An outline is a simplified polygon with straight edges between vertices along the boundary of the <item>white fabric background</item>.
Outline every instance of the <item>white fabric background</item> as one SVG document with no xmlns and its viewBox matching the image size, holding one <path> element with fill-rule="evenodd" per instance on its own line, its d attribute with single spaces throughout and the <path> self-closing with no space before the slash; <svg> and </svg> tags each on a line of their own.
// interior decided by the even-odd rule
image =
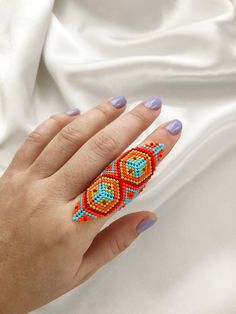
<svg viewBox="0 0 236 314">
<path fill-rule="evenodd" d="M 176 117 L 182 119 L 184 126 L 183 136 L 171 154 L 166 159 L 142 196 L 127 208 L 126 212 L 143 209 L 155 210 L 160 218 L 159 224 L 143 235 L 120 257 L 102 269 L 87 283 L 33 313 L 36 314 L 179 314 L 236 314 L 236 139 L 236 0 L 57 0 L 0 0 L 0 171 L 4 171 L 13 154 L 28 132 L 47 116 L 77 106 L 86 111 L 97 103 L 116 95 L 125 95 L 129 101 L 129 109 L 140 100 L 152 95 L 159 95 L 164 103 L 161 118 L 144 134 L 142 138 L 162 121 Z"/>
</svg>

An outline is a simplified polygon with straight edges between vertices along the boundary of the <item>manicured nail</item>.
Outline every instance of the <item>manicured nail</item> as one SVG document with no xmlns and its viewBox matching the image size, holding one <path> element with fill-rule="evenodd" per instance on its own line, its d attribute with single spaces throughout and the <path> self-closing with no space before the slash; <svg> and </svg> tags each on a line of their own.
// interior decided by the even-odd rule
<svg viewBox="0 0 236 314">
<path fill-rule="evenodd" d="M 114 107 L 118 109 L 123 107 L 125 106 L 127 102 L 126 98 L 122 96 L 117 96 L 119 97 L 114 97 L 109 99 L 109 101 Z"/>
<path fill-rule="evenodd" d="M 181 121 L 176 119 L 171 121 L 164 127 L 169 131 L 167 132 L 172 133 L 170 134 L 175 135 L 179 133 L 182 129 L 183 126 Z"/>
<path fill-rule="evenodd" d="M 162 104 L 162 102 L 160 98 L 156 96 L 153 96 L 149 98 L 144 104 L 145 107 L 153 110 L 157 110 L 160 109 L 160 108 Z"/>
<path fill-rule="evenodd" d="M 74 108 L 66 112 L 65 113 L 65 114 L 71 116 L 75 116 L 79 114 L 80 113 L 80 109 L 78 108 Z"/>
<path fill-rule="evenodd" d="M 139 234 L 150 228 L 150 227 L 156 223 L 157 219 L 146 219 L 142 221 L 141 221 L 136 228 L 138 234 Z"/>
</svg>

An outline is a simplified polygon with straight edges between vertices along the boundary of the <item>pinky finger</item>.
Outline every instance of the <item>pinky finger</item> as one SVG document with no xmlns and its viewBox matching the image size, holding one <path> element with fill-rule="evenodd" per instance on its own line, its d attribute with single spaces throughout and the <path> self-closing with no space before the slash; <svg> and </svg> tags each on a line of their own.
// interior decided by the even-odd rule
<svg viewBox="0 0 236 314">
<path fill-rule="evenodd" d="M 47 145 L 55 136 L 61 129 L 74 120 L 76 116 L 78 116 L 80 112 L 79 109 L 74 109 L 65 114 L 57 114 L 50 117 L 39 125 L 36 129 L 31 132 L 16 153 L 11 163 L 9 168 L 11 169 L 13 168 L 19 170 L 23 170 L 29 167 L 40 154 L 44 149 Z"/>
<path fill-rule="evenodd" d="M 73 287 L 80 284 L 85 281 L 90 277 L 101 267 L 108 262 L 113 259 L 129 247 L 130 244 L 137 238 L 139 234 L 153 225 L 157 221 L 157 217 L 154 213 L 146 211 L 141 212 L 133 213 L 124 216 L 118 219 L 112 223 L 107 227 L 100 232 L 94 239 L 91 245 L 87 251 L 84 255 L 82 263 L 79 268 L 79 272 L 75 275 L 73 283 L 72 282 Z"/>
</svg>

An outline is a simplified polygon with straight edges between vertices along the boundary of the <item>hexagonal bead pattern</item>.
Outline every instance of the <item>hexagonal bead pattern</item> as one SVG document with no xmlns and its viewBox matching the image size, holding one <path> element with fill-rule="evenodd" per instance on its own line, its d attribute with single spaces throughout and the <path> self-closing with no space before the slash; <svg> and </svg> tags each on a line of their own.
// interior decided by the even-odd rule
<svg viewBox="0 0 236 314">
<path fill-rule="evenodd" d="M 119 210 L 130 202 L 141 193 L 147 181 L 149 181 L 157 166 L 162 156 L 164 145 L 156 143 L 151 143 L 146 145 L 133 148 L 127 151 L 107 166 L 101 174 L 93 181 L 89 187 L 83 194 L 80 201 L 74 208 L 72 220 L 75 221 L 85 221 L 108 215 Z"/>
</svg>

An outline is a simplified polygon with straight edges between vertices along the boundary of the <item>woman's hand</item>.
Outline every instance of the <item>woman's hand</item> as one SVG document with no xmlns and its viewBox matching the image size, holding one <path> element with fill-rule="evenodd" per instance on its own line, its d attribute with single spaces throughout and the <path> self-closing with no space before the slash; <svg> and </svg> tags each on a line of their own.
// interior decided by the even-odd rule
<svg viewBox="0 0 236 314">
<path fill-rule="evenodd" d="M 0 313 L 9 314 L 28 312 L 49 302 L 88 279 L 96 270 L 116 256 L 129 246 L 136 237 L 156 220 L 155 214 L 147 211 L 129 214 L 117 220 L 100 232 L 100 230 L 109 217 L 102 218 L 82 223 L 75 223 L 71 220 L 73 208 L 78 201 L 81 193 L 87 188 L 89 184 L 104 168 L 108 164 L 125 150 L 159 115 L 161 104 L 159 98 L 153 97 L 146 102 L 141 103 L 129 112 L 119 117 L 125 109 L 126 101 L 124 97 L 117 97 L 95 107 L 83 115 L 79 115 L 79 110 L 73 110 L 66 114 L 60 114 L 50 117 L 32 132 L 17 152 L 12 162 L 0 180 L 0 255 Z M 165 144 L 163 157 L 168 154 L 180 136 L 182 125 L 177 119 L 161 126 L 148 136 L 142 144 L 148 143 L 153 141 Z"/>
</svg>

